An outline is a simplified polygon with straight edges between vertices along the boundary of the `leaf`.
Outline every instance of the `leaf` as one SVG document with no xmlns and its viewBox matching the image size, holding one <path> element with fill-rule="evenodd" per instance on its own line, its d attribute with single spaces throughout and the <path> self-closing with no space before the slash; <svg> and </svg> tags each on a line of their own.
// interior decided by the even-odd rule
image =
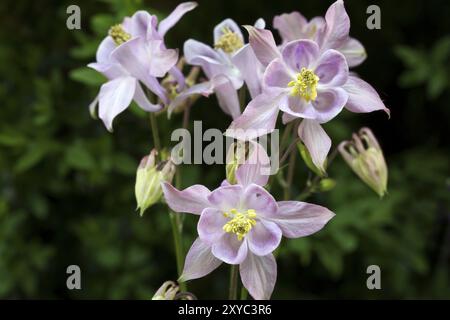
<svg viewBox="0 0 450 320">
<path fill-rule="evenodd" d="M 66 152 L 66 164 L 70 167 L 74 169 L 85 170 L 92 170 L 95 168 L 96 164 L 95 160 L 85 147 L 85 146 L 80 143 L 77 143 L 68 148 Z"/>
<path fill-rule="evenodd" d="M 87 67 L 80 67 L 82 68 L 75 69 L 71 71 L 69 75 L 71 79 L 82 83 L 91 86 L 99 86 L 105 82 L 106 78 L 98 72 Z"/>
</svg>

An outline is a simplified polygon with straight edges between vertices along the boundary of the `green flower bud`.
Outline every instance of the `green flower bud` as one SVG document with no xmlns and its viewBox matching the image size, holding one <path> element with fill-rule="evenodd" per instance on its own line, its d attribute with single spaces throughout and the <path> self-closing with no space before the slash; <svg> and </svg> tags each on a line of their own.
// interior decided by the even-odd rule
<svg viewBox="0 0 450 320">
<path fill-rule="evenodd" d="M 163 283 L 163 284 L 157 291 L 152 298 L 152 300 L 174 300 L 176 296 L 179 291 L 179 287 L 178 286 L 175 282 L 171 281 L 167 281 Z"/>
<path fill-rule="evenodd" d="M 245 143 L 241 142 L 237 142 L 232 144 L 229 149 L 227 156 L 227 160 L 225 168 L 226 168 L 226 177 L 227 181 L 231 184 L 236 184 L 237 182 L 235 174 L 236 174 L 236 171 L 239 167 L 245 160 L 246 147 Z"/>
<path fill-rule="evenodd" d="M 140 215 L 142 216 L 145 210 L 160 200 L 163 192 L 161 187 L 161 183 L 166 181 L 171 182 L 175 172 L 175 166 L 170 159 L 162 162 L 156 165 L 157 150 L 153 149 L 150 154 L 142 159 L 137 171 L 136 176 L 135 193 L 137 204 L 137 208 L 140 209 Z"/>
<path fill-rule="evenodd" d="M 341 155 L 347 163 L 360 178 L 364 182 L 371 188 L 381 197 L 387 192 L 387 187 L 388 171 L 381 147 L 379 145 L 377 140 L 369 128 L 362 128 L 358 134 L 353 134 L 353 139 L 350 141 L 345 141 L 340 144 L 338 148 Z"/>
<path fill-rule="evenodd" d="M 325 179 L 321 179 L 318 186 L 318 190 L 321 192 L 326 192 L 332 190 L 336 186 L 336 182 L 334 179 L 328 178 L 323 178 Z"/>
<path fill-rule="evenodd" d="M 300 154 L 307 167 L 320 177 L 324 177 L 326 174 L 325 170 L 326 168 L 326 161 L 324 164 L 324 170 L 322 170 L 316 166 L 313 162 L 309 152 L 306 147 L 301 141 L 297 145 Z"/>
</svg>

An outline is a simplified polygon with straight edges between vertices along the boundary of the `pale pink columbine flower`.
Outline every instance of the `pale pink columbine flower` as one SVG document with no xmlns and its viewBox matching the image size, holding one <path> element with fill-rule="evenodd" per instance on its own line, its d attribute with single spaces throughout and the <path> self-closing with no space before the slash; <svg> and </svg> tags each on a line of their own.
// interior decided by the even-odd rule
<svg viewBox="0 0 450 320">
<path fill-rule="evenodd" d="M 201 94 L 206 96 L 214 92 L 218 99 L 219 105 L 225 113 L 229 114 L 233 119 L 238 117 L 241 113 L 239 100 L 237 92 L 245 83 L 249 90 L 251 97 L 254 97 L 261 93 L 261 78 L 264 69 L 254 54 L 252 48 L 247 44 L 245 44 L 242 33 L 238 25 L 231 19 L 225 19 L 214 28 L 214 48 L 208 45 L 193 39 L 187 40 L 184 45 L 184 55 L 188 64 L 200 66 L 208 79 L 208 81 L 198 84 L 184 91 L 173 101 L 169 107 L 169 112 L 174 109 L 190 96 L 196 94 Z M 265 23 L 261 18 L 254 24 L 259 28 L 265 28 Z"/>
<path fill-rule="evenodd" d="M 359 41 L 349 36 L 350 22 L 349 18 L 345 10 L 343 0 L 338 0 L 330 6 L 326 13 L 325 18 L 321 17 L 315 17 L 309 21 L 300 13 L 296 11 L 275 16 L 273 20 L 273 26 L 280 34 L 284 44 L 293 40 L 306 39 L 314 40 L 322 50 L 334 49 L 342 53 L 346 58 L 349 67 L 353 67 L 362 63 L 367 57 L 364 47 Z"/>
<path fill-rule="evenodd" d="M 187 2 L 181 4 L 166 18 L 159 23 L 156 16 L 144 11 L 138 11 L 131 17 L 126 17 L 121 24 L 111 27 L 108 35 L 100 44 L 96 54 L 96 62 L 88 65 L 90 67 L 103 74 L 109 81 L 101 86 L 99 94 L 90 105 L 91 112 L 99 103 L 99 115 L 108 130 L 112 132 L 112 120 L 129 106 L 133 99 L 144 111 L 153 112 L 160 110 L 162 106 L 150 102 L 142 88 L 141 83 L 159 98 L 165 104 L 170 103 L 166 91 L 157 80 L 169 72 L 184 86 L 184 80 L 183 75 L 175 66 L 178 59 L 178 54 L 176 50 L 166 48 L 164 41 L 164 35 L 184 14 L 197 6 L 196 2 Z"/>
<path fill-rule="evenodd" d="M 288 238 L 296 238 L 310 235 L 320 230 L 334 215 L 331 211 L 324 207 L 304 202 L 292 201 L 276 201 L 270 193 L 262 187 L 268 183 L 268 176 L 261 174 L 261 167 L 258 162 L 250 161 L 240 166 L 236 172 L 237 184 L 231 185 L 225 182 L 218 188 L 212 191 L 201 185 L 195 185 L 181 191 L 167 183 L 163 184 L 164 196 L 170 208 L 176 212 L 183 212 L 195 214 L 200 216 L 197 228 L 199 236 L 192 245 L 186 257 L 184 269 L 180 280 L 184 281 L 202 277 L 210 273 L 223 262 L 228 264 L 239 265 L 241 281 L 254 299 L 269 299 L 273 291 L 277 275 L 277 268 L 275 259 L 272 253 L 280 243 L 282 235 Z"/>
<path fill-rule="evenodd" d="M 306 146 L 316 167 L 323 171 L 325 161 L 331 147 L 331 140 L 321 126 L 336 116 L 344 107 L 348 110 L 354 112 L 370 112 L 378 110 L 389 112 L 381 100 L 378 94 L 368 83 L 349 73 L 347 60 L 343 54 L 333 49 L 323 49 L 315 42 L 311 40 L 295 40 L 287 43 L 280 48 L 276 46 L 274 38 L 270 31 L 248 26 L 250 44 L 260 62 L 266 67 L 263 78 L 263 92 L 249 103 L 244 112 L 239 118 L 234 120 L 227 131 L 227 135 L 240 139 L 252 139 L 256 137 L 247 135 L 242 130 L 254 129 L 251 132 L 264 133 L 269 133 L 274 129 L 279 111 L 283 111 L 283 122 L 286 123 L 297 118 L 304 118 L 298 129 L 298 135 Z M 326 31 L 325 35 L 328 46 L 336 46 L 348 37 L 347 19 L 341 17 L 346 14 L 341 1 L 337 1 L 328 11 L 326 17 Z"/>
</svg>

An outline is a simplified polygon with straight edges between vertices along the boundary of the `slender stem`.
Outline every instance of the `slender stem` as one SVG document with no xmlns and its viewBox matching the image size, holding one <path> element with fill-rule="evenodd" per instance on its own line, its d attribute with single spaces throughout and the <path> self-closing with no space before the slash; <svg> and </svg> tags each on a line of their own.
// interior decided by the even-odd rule
<svg viewBox="0 0 450 320">
<path fill-rule="evenodd" d="M 229 300 L 237 300 L 238 279 L 238 265 L 231 265 L 230 274 L 229 294 Z"/>
<path fill-rule="evenodd" d="M 240 300 L 247 300 L 248 294 L 248 293 L 247 289 L 243 286 L 242 285 L 241 292 Z"/>
<path fill-rule="evenodd" d="M 153 113 L 154 112 L 150 113 L 150 121 L 151 127 L 154 143 L 155 148 L 159 151 L 161 150 L 161 147 L 159 135 L 157 123 L 155 114 Z"/>
<path fill-rule="evenodd" d="M 183 247 L 181 234 L 182 234 L 180 219 L 179 214 L 172 212 L 169 213 L 171 222 L 175 250 L 177 269 L 178 277 L 180 277 L 182 273 L 183 269 L 184 260 L 183 253 Z M 186 291 L 186 284 L 183 282 L 179 282 L 181 292 Z"/>
<path fill-rule="evenodd" d="M 189 124 L 190 112 L 190 107 L 189 105 L 184 108 L 183 117 L 183 122 L 182 127 L 185 129 L 187 129 Z"/>
<path fill-rule="evenodd" d="M 288 172 L 286 180 L 286 185 L 284 188 L 284 200 L 289 200 L 290 196 L 291 185 L 292 185 L 294 175 L 295 171 L 295 167 L 296 153 L 294 148 L 291 152 L 289 160 L 288 168 Z"/>
<path fill-rule="evenodd" d="M 290 153 L 295 147 L 297 143 L 300 139 L 301 138 L 297 138 L 299 137 L 295 138 L 284 153 L 280 159 L 280 165 L 284 164 L 283 163 L 287 158 Z"/>
</svg>

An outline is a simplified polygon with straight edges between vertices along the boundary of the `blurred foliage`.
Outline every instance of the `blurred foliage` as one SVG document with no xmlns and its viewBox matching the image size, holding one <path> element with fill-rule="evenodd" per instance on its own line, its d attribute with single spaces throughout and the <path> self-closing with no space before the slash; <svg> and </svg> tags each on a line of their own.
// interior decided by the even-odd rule
<svg viewBox="0 0 450 320">
<path fill-rule="evenodd" d="M 95 98 L 103 78 L 84 66 L 94 60 L 96 48 L 110 26 L 136 10 L 144 8 L 156 12 L 169 12 L 178 1 L 145 2 L 134 0 L 78 1 L 82 11 L 82 31 L 65 29 L 66 7 L 73 2 L 61 1 L 56 7 L 51 0 L 35 2 L 19 0 L 10 6 L 1 5 L 2 22 L 0 56 L 5 63 L 0 64 L 0 183 L 0 298 L 128 298 L 149 299 L 164 280 L 177 278 L 167 206 L 156 204 L 141 219 L 135 210 L 134 193 L 134 175 L 140 159 L 154 145 L 146 115 L 134 106 L 115 119 L 114 134 L 108 133 L 101 123 L 90 118 L 87 106 Z M 449 24 L 443 13 L 450 13 L 448 1 L 429 1 L 427 6 L 412 7 L 409 1 L 386 1 L 378 2 L 382 10 L 382 30 L 368 31 L 365 27 L 365 9 L 370 2 L 345 1 L 352 23 L 352 34 L 364 43 L 369 55 L 367 61 L 356 71 L 378 89 L 393 113 L 389 122 L 383 114 L 357 115 L 345 112 L 325 128 L 336 144 L 364 125 L 371 126 L 384 148 L 389 169 L 388 195 L 380 199 L 354 175 L 341 159 L 337 158 L 328 169 L 336 184 L 330 192 L 315 194 L 308 200 L 328 207 L 337 214 L 330 224 L 315 236 L 294 240 L 283 240 L 278 260 L 279 277 L 273 298 L 449 298 L 450 188 L 448 133 L 449 108 L 448 61 L 450 47 L 448 38 Z M 272 15 L 299 9 L 308 17 L 324 13 L 329 3 L 290 1 L 259 4 L 232 0 L 225 2 L 200 0 L 200 7 L 185 17 L 168 35 L 169 46 L 179 46 L 189 37 L 211 43 L 213 26 L 225 18 L 231 17 L 241 24 L 252 22 L 262 15 L 270 25 Z M 228 270 L 223 266 L 211 275 L 189 283 L 189 288 L 200 298 L 222 298 L 226 296 Z M 214 188 L 224 177 L 224 166 L 181 166 L 184 187 L 198 182 Z M 199 99 L 192 111 L 192 120 L 202 120 L 204 129 L 212 127 L 223 129 L 228 126 L 214 99 Z M 82 291 L 68 291 L 65 286 L 67 265 L 78 264 L 82 271 Z M 366 289 L 366 267 L 372 264 L 380 265 L 382 272 L 382 291 Z M 292 194 L 297 196 L 303 189 L 309 173 L 299 156 Z M 162 114 L 158 120 L 163 141 L 168 141 L 171 130 L 180 126 L 180 115 L 169 121 Z M 195 237 L 197 217 L 185 216 L 185 248 L 189 247 Z M 277 184 L 272 191 L 281 200 L 282 190 Z"/>
</svg>

